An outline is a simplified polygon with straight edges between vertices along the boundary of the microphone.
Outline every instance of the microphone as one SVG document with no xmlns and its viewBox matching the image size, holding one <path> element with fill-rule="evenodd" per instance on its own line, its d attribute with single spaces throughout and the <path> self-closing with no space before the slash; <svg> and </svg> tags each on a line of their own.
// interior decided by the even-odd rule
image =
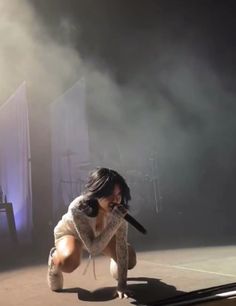
<svg viewBox="0 0 236 306">
<path fill-rule="evenodd" d="M 130 214 L 126 213 L 123 217 L 124 219 L 139 231 L 144 234 L 147 234 L 147 230 L 133 217 Z M 121 204 L 119 205 L 118 205 L 118 209 L 120 209 L 124 214 L 124 211 L 128 208 L 126 207 L 122 204 Z M 111 202 L 110 207 L 113 209 L 117 204 L 113 203 L 112 204 Z"/>
<path fill-rule="evenodd" d="M 139 231 L 144 234 L 147 234 L 147 231 L 137 220 L 127 213 L 124 217 L 124 219 L 128 222 Z"/>
</svg>

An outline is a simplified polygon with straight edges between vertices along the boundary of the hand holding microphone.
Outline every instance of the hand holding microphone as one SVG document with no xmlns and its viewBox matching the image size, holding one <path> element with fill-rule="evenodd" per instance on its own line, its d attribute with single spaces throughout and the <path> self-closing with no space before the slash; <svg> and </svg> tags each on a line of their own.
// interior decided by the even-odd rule
<svg viewBox="0 0 236 306">
<path fill-rule="evenodd" d="M 124 206 L 125 205 L 112 203 L 111 205 L 112 211 L 113 213 L 117 214 L 121 217 L 124 218 L 128 211 Z"/>
<path fill-rule="evenodd" d="M 114 203 L 113 202 L 111 206 L 112 208 L 112 212 L 113 210 L 115 214 L 116 213 L 121 217 L 123 218 L 133 226 L 139 231 L 144 234 L 148 233 L 147 232 L 145 228 L 134 218 L 130 215 L 129 216 L 127 209 L 123 206 L 125 205 L 120 204 L 118 205 Z"/>
</svg>

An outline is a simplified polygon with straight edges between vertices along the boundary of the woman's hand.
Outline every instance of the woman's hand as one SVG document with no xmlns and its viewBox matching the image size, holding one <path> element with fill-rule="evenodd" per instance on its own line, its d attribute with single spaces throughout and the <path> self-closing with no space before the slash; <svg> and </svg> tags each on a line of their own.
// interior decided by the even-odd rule
<svg viewBox="0 0 236 306">
<path fill-rule="evenodd" d="M 120 299 L 124 299 L 122 298 L 126 299 L 130 297 L 132 298 L 133 297 L 133 293 L 132 291 L 127 289 L 127 288 L 123 289 L 117 289 L 116 292 L 115 297 L 118 297 Z"/>
<path fill-rule="evenodd" d="M 123 205 L 119 204 L 120 205 L 114 205 L 114 208 L 112 210 L 113 213 L 117 214 L 121 217 L 124 217 L 127 213 L 128 211 L 127 210 Z"/>
</svg>

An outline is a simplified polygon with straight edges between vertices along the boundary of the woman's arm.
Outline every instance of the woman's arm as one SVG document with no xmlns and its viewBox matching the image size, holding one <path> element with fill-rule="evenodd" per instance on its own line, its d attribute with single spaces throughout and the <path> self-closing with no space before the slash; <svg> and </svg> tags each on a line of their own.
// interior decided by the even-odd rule
<svg viewBox="0 0 236 306">
<path fill-rule="evenodd" d="M 118 274 L 118 284 L 117 291 L 121 290 L 122 291 L 126 289 L 127 274 L 128 266 L 128 248 L 127 244 L 128 226 L 127 222 L 124 219 L 116 234 L 116 252 L 117 256 Z"/>
</svg>

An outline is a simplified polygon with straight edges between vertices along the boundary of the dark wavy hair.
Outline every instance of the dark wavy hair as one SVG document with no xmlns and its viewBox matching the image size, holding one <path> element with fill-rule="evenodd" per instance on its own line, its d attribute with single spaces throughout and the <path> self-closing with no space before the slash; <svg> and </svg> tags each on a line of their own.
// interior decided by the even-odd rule
<svg viewBox="0 0 236 306">
<path fill-rule="evenodd" d="M 84 212 L 89 216 L 94 217 L 98 214 L 99 207 L 97 199 L 110 196 L 113 192 L 115 185 L 119 185 L 121 192 L 121 198 L 122 196 L 121 204 L 125 206 L 127 209 L 129 208 L 128 203 L 131 199 L 130 190 L 124 178 L 117 172 L 113 170 L 106 168 L 97 168 L 91 172 L 89 176 L 88 181 L 82 194 L 83 194 L 84 198 L 82 207 Z"/>
</svg>

